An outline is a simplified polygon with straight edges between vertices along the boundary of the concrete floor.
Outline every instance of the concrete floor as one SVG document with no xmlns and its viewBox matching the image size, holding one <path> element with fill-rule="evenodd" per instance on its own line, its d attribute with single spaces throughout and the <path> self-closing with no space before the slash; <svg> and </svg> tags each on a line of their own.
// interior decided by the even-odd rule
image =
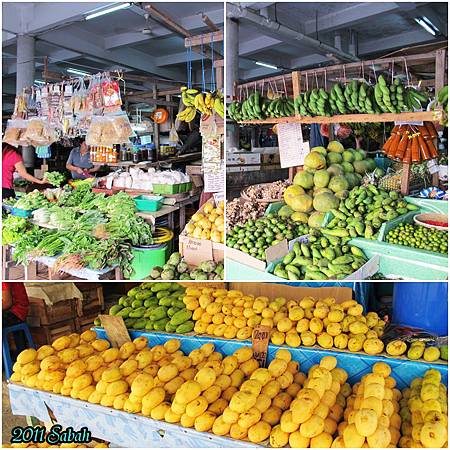
<svg viewBox="0 0 450 450">
<path fill-rule="evenodd" d="M 10 401 L 9 397 L 9 393 L 6 381 L 3 374 L 2 383 L 2 442 L 3 446 L 8 446 L 11 436 L 11 429 L 16 426 L 27 426 L 26 420 L 24 416 L 14 416 L 11 411 Z"/>
</svg>

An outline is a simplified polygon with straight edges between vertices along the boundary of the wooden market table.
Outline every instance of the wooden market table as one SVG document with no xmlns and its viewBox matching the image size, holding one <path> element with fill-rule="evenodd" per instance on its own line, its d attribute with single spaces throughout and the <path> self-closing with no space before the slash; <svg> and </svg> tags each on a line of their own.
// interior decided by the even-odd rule
<svg viewBox="0 0 450 450">
<path fill-rule="evenodd" d="M 92 281 L 97 281 L 105 279 L 112 274 L 114 274 L 114 280 L 124 280 L 120 266 L 116 265 L 100 270 L 95 270 L 87 268 L 76 270 L 66 270 L 60 271 L 77 278 Z M 52 270 L 52 269 L 57 259 L 56 257 L 40 256 L 42 257 L 33 258 L 28 265 L 24 265 L 24 280 L 31 281 L 37 280 L 38 264 L 42 264 L 48 268 L 48 280 L 54 280 L 61 279 Z M 9 280 L 10 269 L 14 266 L 20 267 L 12 261 L 13 247 L 12 245 L 2 245 L 2 275 L 4 280 Z"/>
</svg>

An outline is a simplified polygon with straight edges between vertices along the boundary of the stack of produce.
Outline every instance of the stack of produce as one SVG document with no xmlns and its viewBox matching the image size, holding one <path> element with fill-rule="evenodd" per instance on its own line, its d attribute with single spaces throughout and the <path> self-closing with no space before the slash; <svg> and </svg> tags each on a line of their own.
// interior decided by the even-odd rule
<svg viewBox="0 0 450 450">
<path fill-rule="evenodd" d="M 236 198 L 231 201 L 228 201 L 226 205 L 226 220 L 227 234 L 236 226 L 243 227 L 248 220 L 255 220 L 263 216 L 267 207 L 267 203 L 261 203 L 254 201 L 244 201 L 240 198 Z"/>
<path fill-rule="evenodd" d="M 309 230 L 308 226 L 300 222 L 296 221 L 296 217 L 295 213 L 289 218 L 283 215 L 285 210 L 281 209 L 277 215 L 273 214 L 268 215 L 255 221 L 249 220 L 242 226 L 234 226 L 227 235 L 227 246 L 247 253 L 256 258 L 262 260 L 266 260 L 265 250 L 271 246 L 278 244 L 285 239 L 290 240 L 296 237 L 308 234 Z"/>
<path fill-rule="evenodd" d="M 389 231 L 386 236 L 386 241 L 390 243 L 426 250 L 444 254 L 448 254 L 448 231 L 439 230 L 435 228 L 430 228 L 415 224 L 409 223 L 402 223 Z"/>
<path fill-rule="evenodd" d="M 23 195 L 18 195 L 18 199 L 13 206 L 18 209 L 27 210 L 33 210 L 48 206 L 49 203 L 46 197 L 38 190 L 35 190 L 31 192 Z"/>
<path fill-rule="evenodd" d="M 46 172 L 44 175 L 44 180 L 45 180 L 49 183 L 57 187 L 58 187 L 64 182 L 66 178 L 65 175 L 59 172 L 55 171 L 51 172 Z"/>
<path fill-rule="evenodd" d="M 401 392 L 395 388 L 396 384 L 395 379 L 390 377 L 391 369 L 386 363 L 376 362 L 372 369 L 372 373 L 363 376 L 360 383 L 356 383 L 353 387 L 353 394 L 347 399 L 347 407 L 344 414 L 345 421 L 338 426 L 339 436 L 333 441 L 333 447 L 352 448 L 360 448 L 364 447 L 379 448 L 396 447 L 400 439 L 401 418 L 398 412 L 400 408 L 399 403 L 401 396 Z"/>
<path fill-rule="evenodd" d="M 224 99 L 221 91 L 209 92 L 205 94 L 196 89 L 183 86 L 181 89 L 182 102 L 187 107 L 177 114 L 177 119 L 187 122 L 191 122 L 195 117 L 198 111 L 202 115 L 209 116 L 216 112 L 220 117 L 224 118 Z"/>
<path fill-rule="evenodd" d="M 392 84 L 387 83 L 383 75 L 379 75 L 374 86 L 365 81 L 351 80 L 344 85 L 335 82 L 329 91 L 323 88 L 316 88 L 303 92 L 293 101 L 287 97 L 281 97 L 271 100 L 262 97 L 259 92 L 255 92 L 242 102 L 234 101 L 228 108 L 228 116 L 237 122 L 251 119 L 263 120 L 267 118 L 287 117 L 292 116 L 296 113 L 302 116 L 330 116 L 342 114 L 357 113 L 365 114 L 398 113 L 418 110 L 428 103 L 428 97 L 411 86 L 402 85 L 400 78 L 395 78 Z M 447 102 L 447 90 L 439 94 L 439 100 L 442 104 Z"/>
<path fill-rule="evenodd" d="M 256 200 L 264 202 L 265 201 L 270 202 L 279 199 L 281 200 L 286 189 L 291 183 L 286 180 L 280 180 L 271 183 L 267 183 L 252 185 L 248 187 L 243 190 L 241 195 L 245 200 L 256 201 Z"/>
<path fill-rule="evenodd" d="M 410 387 L 403 390 L 403 397 L 400 401 L 400 415 L 403 423 L 401 427 L 402 433 L 399 443 L 399 447 L 404 448 L 447 448 L 448 432 L 448 395 L 446 386 L 441 383 L 441 376 L 440 372 L 434 369 L 430 369 L 425 374 L 423 378 L 415 378 L 411 383 Z"/>
<path fill-rule="evenodd" d="M 15 243 L 24 233 L 32 227 L 26 219 L 11 215 L 10 215 L 2 220 L 2 245 L 7 245 Z"/>
<path fill-rule="evenodd" d="M 350 390 L 350 386 L 346 382 L 348 376 L 345 370 L 336 367 L 337 359 L 331 356 L 327 356 L 321 359 L 320 364 L 311 367 L 307 378 L 291 403 L 289 409 L 284 411 L 281 417 L 280 426 L 275 427 L 272 431 L 270 442 L 272 447 L 286 447 L 289 442 L 290 448 L 330 448 L 333 441 L 333 436 L 342 417 L 343 407 L 341 403 L 345 403 L 345 396 Z M 279 431 L 273 436 L 275 430 Z"/>
<path fill-rule="evenodd" d="M 216 207 L 210 202 L 205 203 L 203 207 L 193 215 L 191 219 L 186 226 L 184 230 L 187 236 L 193 237 L 199 239 L 210 240 L 217 243 L 224 243 L 225 236 L 224 219 L 224 202 L 220 201 Z"/>
<path fill-rule="evenodd" d="M 431 345 L 427 346 L 421 339 L 414 340 L 410 343 L 409 348 L 406 342 L 400 339 L 394 339 L 386 344 L 386 353 L 392 356 L 400 356 L 406 354 L 407 358 L 411 360 L 417 360 L 422 358 L 428 362 L 432 362 L 436 361 L 440 358 L 444 360 L 448 360 L 448 349 L 447 345 L 443 345 L 440 347 Z M 407 340 L 411 340 L 410 336 Z"/>
<path fill-rule="evenodd" d="M 424 122 L 423 126 L 417 125 L 396 125 L 393 129 L 389 138 L 384 145 L 383 149 L 387 157 L 407 164 L 423 162 L 438 157 L 438 152 L 433 141 L 438 135 L 433 123 L 431 122 Z"/>
<path fill-rule="evenodd" d="M 323 229 L 320 231 L 312 229 L 308 238 L 308 242 L 299 243 L 295 243 L 292 250 L 285 255 L 282 261 L 276 264 L 273 270 L 273 274 L 281 278 L 292 280 L 314 280 L 343 279 L 356 271 L 367 262 L 365 255 L 358 247 L 352 246 L 347 244 L 350 239 L 347 230 L 335 228 L 337 229 Z"/>
<path fill-rule="evenodd" d="M 150 278 L 156 280 L 160 279 L 165 280 L 223 280 L 224 270 L 224 266 L 223 262 L 216 263 L 213 261 L 204 261 L 194 268 L 191 267 L 184 261 L 179 252 L 172 253 L 167 262 L 163 267 L 155 266 L 150 273 Z"/>
<path fill-rule="evenodd" d="M 339 141 L 331 141 L 326 149 L 322 147 L 314 147 L 304 160 L 304 169 L 298 172 L 294 178 L 293 185 L 287 188 L 284 194 L 284 201 L 291 209 L 299 214 L 299 220 L 306 222 L 312 227 L 317 227 L 321 226 L 326 212 L 338 208 L 341 199 L 347 198 L 350 190 L 361 184 L 362 176 L 367 172 L 372 172 L 376 168 L 374 159 L 367 158 L 365 151 L 358 149 L 345 149 Z"/>
<path fill-rule="evenodd" d="M 317 300 L 311 297 L 306 297 L 299 301 L 293 300 L 288 301 L 282 297 L 271 300 L 267 297 L 257 297 L 244 295 L 241 291 L 209 288 L 203 289 L 187 287 L 183 301 L 187 309 L 193 312 L 192 319 L 195 323 L 194 331 L 199 334 L 206 334 L 229 339 L 249 339 L 255 327 L 260 324 L 271 328 L 271 342 L 276 345 L 287 345 L 293 347 L 318 345 L 323 348 L 347 349 L 352 352 L 362 351 L 372 355 L 381 353 L 385 347 L 380 338 L 383 334 L 385 324 L 374 311 L 363 315 L 363 307 L 353 300 L 339 304 L 332 298 Z"/>
<path fill-rule="evenodd" d="M 345 236 L 356 237 L 363 237 L 367 239 L 375 239 L 379 229 L 384 222 L 392 220 L 411 211 L 415 211 L 420 210 L 418 206 L 406 202 L 397 192 L 393 191 L 388 192 L 373 185 L 354 187 L 349 193 L 348 198 L 342 200 L 337 208 L 334 208 L 329 212 L 334 216 L 326 226 L 326 229 L 337 230 Z M 325 234 L 325 229 L 320 230 Z"/>
<path fill-rule="evenodd" d="M 88 267 L 94 270 L 99 270 L 119 264 L 126 278 L 131 276 L 132 246 L 153 244 L 151 225 L 136 215 L 136 206 L 132 198 L 124 192 L 107 197 L 103 194 L 94 194 L 90 186 L 85 184 L 76 189 L 66 188 L 56 204 L 47 201 L 41 194 L 26 195 L 27 203 L 20 206 L 30 206 L 29 199 L 32 198 L 34 208 L 48 209 L 49 215 L 41 211 L 39 217 L 48 219 L 48 223 L 57 229 L 41 229 L 35 227 L 17 237 L 14 242 L 15 250 L 13 257 L 16 262 L 27 266 L 31 258 L 41 256 L 59 256 L 54 267 L 54 271 L 75 270 Z"/>
<path fill-rule="evenodd" d="M 182 334 L 192 331 L 194 327 L 194 322 L 190 320 L 192 316 L 192 312 L 186 309 L 183 301 L 185 288 L 176 283 L 142 283 L 139 287 L 135 287 L 128 291 L 127 295 L 120 298 L 117 305 L 112 306 L 109 311 L 109 315 L 123 317 L 126 326 L 130 329 L 140 329 L 160 331 L 174 332 Z"/>
</svg>

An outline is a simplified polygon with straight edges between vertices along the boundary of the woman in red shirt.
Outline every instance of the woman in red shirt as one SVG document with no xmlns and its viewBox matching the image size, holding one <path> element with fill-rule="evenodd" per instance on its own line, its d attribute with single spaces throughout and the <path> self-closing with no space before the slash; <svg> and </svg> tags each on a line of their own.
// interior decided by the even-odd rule
<svg viewBox="0 0 450 450">
<path fill-rule="evenodd" d="M 46 181 L 36 178 L 28 173 L 23 163 L 22 155 L 18 149 L 4 142 L 2 144 L 2 198 L 5 199 L 11 197 L 15 197 L 15 193 L 13 187 L 13 175 L 16 170 L 20 176 L 30 182 L 40 184 L 46 184 Z"/>
<path fill-rule="evenodd" d="M 29 299 L 24 284 L 19 282 L 7 282 L 9 283 L 2 282 L 2 326 L 7 327 L 19 324 L 25 322 L 28 313 L 29 305 Z M 18 353 L 26 348 L 26 339 L 23 331 L 19 331 L 14 333 L 16 348 Z"/>
</svg>

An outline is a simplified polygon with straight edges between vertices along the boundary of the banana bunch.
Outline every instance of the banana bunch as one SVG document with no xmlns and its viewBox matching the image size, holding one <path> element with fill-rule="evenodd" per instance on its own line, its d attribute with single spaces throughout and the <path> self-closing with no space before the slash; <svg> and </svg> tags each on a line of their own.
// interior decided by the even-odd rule
<svg viewBox="0 0 450 450">
<path fill-rule="evenodd" d="M 194 107 L 194 103 L 196 95 L 198 94 L 198 90 L 196 89 L 191 89 L 185 86 L 184 85 L 181 89 L 182 100 L 183 104 L 187 107 Z"/>
<path fill-rule="evenodd" d="M 276 118 L 293 116 L 295 111 L 293 100 L 287 97 L 280 97 L 269 100 L 261 96 L 259 92 L 255 92 L 249 96 L 249 98 L 242 102 L 232 102 L 228 108 L 228 115 L 231 119 L 236 121 L 251 120 L 265 120 L 267 117 Z"/>
<path fill-rule="evenodd" d="M 214 96 L 213 108 L 216 112 L 221 118 L 224 118 L 224 99 L 222 94 L 219 90 L 216 94 L 215 98 Z"/>
<path fill-rule="evenodd" d="M 182 121 L 187 122 L 191 122 L 195 118 L 197 111 L 195 107 L 193 106 L 187 106 L 185 109 L 177 114 L 177 118 Z"/>
<path fill-rule="evenodd" d="M 154 234 L 153 232 L 153 240 L 155 244 L 160 244 L 168 242 L 173 239 L 174 235 L 173 231 L 170 230 L 166 228 L 158 227 L 155 230 Z"/>
<path fill-rule="evenodd" d="M 443 125 L 448 126 L 448 85 L 445 85 L 439 92 L 437 98 L 438 103 L 443 106 L 443 108 L 445 115 L 443 123 Z"/>
</svg>

